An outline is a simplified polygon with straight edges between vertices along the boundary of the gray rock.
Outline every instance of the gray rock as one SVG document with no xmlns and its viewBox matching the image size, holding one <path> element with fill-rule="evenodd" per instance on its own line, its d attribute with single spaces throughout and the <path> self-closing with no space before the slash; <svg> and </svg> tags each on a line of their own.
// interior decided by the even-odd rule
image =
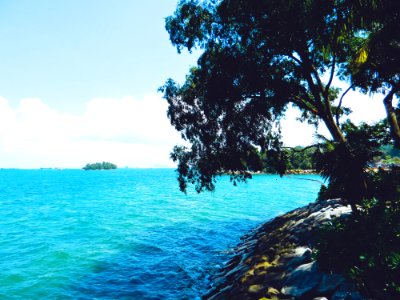
<svg viewBox="0 0 400 300">
<path fill-rule="evenodd" d="M 355 290 L 354 286 L 352 285 L 348 282 L 343 282 L 334 293 L 331 298 L 331 300 L 366 300 L 366 298 L 362 297 L 360 293 L 359 292 Z"/>
<path fill-rule="evenodd" d="M 345 282 L 345 278 L 343 276 L 336 274 L 324 274 L 320 283 L 316 290 L 317 294 L 329 294 L 336 290 L 339 286 Z"/>
<path fill-rule="evenodd" d="M 366 298 L 362 297 L 360 293 L 356 291 L 336 291 L 331 298 L 331 300 L 366 300 Z"/>
<path fill-rule="evenodd" d="M 298 247 L 294 249 L 292 253 L 290 253 L 284 257 L 284 260 L 288 259 L 286 263 L 285 263 L 287 271 L 291 271 L 298 267 L 299 265 L 303 265 L 308 263 L 311 262 L 311 257 L 312 251 L 310 248 L 306 247 Z"/>
<path fill-rule="evenodd" d="M 257 284 L 249 286 L 248 291 L 248 292 L 253 294 L 257 294 L 265 290 L 267 288 L 263 285 L 259 284 Z"/>
<path fill-rule="evenodd" d="M 350 205 L 346 206 L 341 206 L 336 208 L 331 212 L 331 216 L 334 217 L 338 217 L 343 215 L 347 215 L 351 214 L 351 209 Z"/>
<path fill-rule="evenodd" d="M 233 275 L 237 273 L 244 273 L 245 269 L 247 269 L 247 266 L 243 265 L 239 265 L 241 264 L 238 265 L 226 273 L 225 276 L 228 277 Z"/>
<path fill-rule="evenodd" d="M 340 275 L 329 274 L 319 271 L 316 262 L 312 262 L 312 250 L 306 246 L 313 247 L 315 242 L 315 229 L 339 216 L 346 218 L 351 212 L 350 206 L 346 206 L 339 198 L 318 203 L 313 203 L 276 218 L 260 226 L 242 239 L 242 243 L 235 250 L 236 255 L 224 269 L 214 282 L 215 290 L 207 295 L 214 300 L 225 299 L 255 299 L 267 295 L 268 287 L 277 287 L 282 294 L 278 298 L 283 299 L 342 300 L 365 300 L 352 284 L 347 281 Z M 268 267 L 268 273 L 262 274 L 248 282 L 242 283 L 239 278 L 251 267 L 247 261 L 250 258 L 255 258 L 264 254 L 278 263 Z M 283 252 L 278 252 L 282 244 L 285 248 Z M 287 254 L 288 246 L 295 248 Z"/>
<path fill-rule="evenodd" d="M 312 254 L 310 253 L 312 252 L 310 248 L 306 247 L 298 247 L 293 250 L 293 256 L 298 257 L 299 257 L 307 255 L 307 256 Z"/>
<path fill-rule="evenodd" d="M 310 263 L 301 265 L 294 270 L 288 274 L 286 279 L 280 292 L 284 295 L 288 295 L 296 297 L 300 297 L 314 289 L 318 286 L 322 279 L 322 274 L 317 270 L 317 266 L 315 262 Z"/>
<path fill-rule="evenodd" d="M 321 223 L 327 222 L 327 221 L 331 220 L 331 216 L 332 210 L 328 210 L 322 213 L 317 216 L 316 217 L 316 222 Z"/>
</svg>

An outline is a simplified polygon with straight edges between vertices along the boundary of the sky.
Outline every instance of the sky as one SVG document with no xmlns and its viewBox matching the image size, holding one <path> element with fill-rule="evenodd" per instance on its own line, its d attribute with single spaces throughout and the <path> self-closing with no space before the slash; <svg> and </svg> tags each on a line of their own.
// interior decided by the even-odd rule
<svg viewBox="0 0 400 300">
<path fill-rule="evenodd" d="M 168 156 L 173 146 L 182 143 L 180 136 L 170 124 L 166 114 L 167 104 L 157 90 L 169 77 L 182 83 L 190 67 L 195 65 L 200 52 L 178 54 L 170 42 L 164 27 L 165 17 L 172 14 L 177 4 L 176 0 L 149 1 L 127 0 L 35 0 L 0 0 L 0 88 L 0 168 L 39 168 L 43 167 L 80 168 L 87 163 L 99 161 L 110 161 L 121 167 L 174 167 Z M 355 121 L 377 121 L 384 116 L 383 106 L 379 100 L 355 93 L 350 93 L 345 100 L 357 113 L 352 116 Z M 284 142 L 290 146 L 311 144 L 313 140 L 314 129 L 296 121 L 297 110 L 289 110 L 283 124 Z"/>
</svg>

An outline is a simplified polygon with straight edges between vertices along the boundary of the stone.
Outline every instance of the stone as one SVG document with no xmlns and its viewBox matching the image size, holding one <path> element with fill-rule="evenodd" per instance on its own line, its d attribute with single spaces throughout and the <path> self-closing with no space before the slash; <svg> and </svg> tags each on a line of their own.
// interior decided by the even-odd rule
<svg viewBox="0 0 400 300">
<path fill-rule="evenodd" d="M 227 277 L 234 275 L 238 273 L 241 274 L 245 272 L 246 266 L 240 265 L 237 266 L 233 268 L 224 275 Z"/>
<path fill-rule="evenodd" d="M 347 282 L 343 282 L 333 294 L 331 298 L 331 300 L 366 300 L 366 298 L 362 297 L 360 293 L 359 292 L 355 290 L 354 286 Z"/>
<path fill-rule="evenodd" d="M 311 249 L 307 247 L 298 247 L 293 250 L 293 256 L 299 257 L 302 256 L 311 254 Z"/>
<path fill-rule="evenodd" d="M 272 287 L 269 287 L 267 291 L 267 294 L 271 296 L 280 294 L 280 292 L 276 289 Z"/>
<path fill-rule="evenodd" d="M 229 285 L 219 290 L 216 290 L 212 292 L 212 294 L 207 296 L 207 300 L 212 300 L 223 299 L 225 298 L 224 295 L 227 291 L 231 290 L 234 287 L 231 285 Z"/>
<path fill-rule="evenodd" d="M 336 291 L 331 298 L 331 300 L 366 300 L 366 298 L 362 297 L 360 293 L 356 291 Z"/>
<path fill-rule="evenodd" d="M 257 269 L 266 269 L 272 266 L 272 264 L 267 261 L 263 261 L 263 262 L 257 264 L 254 268 Z"/>
<path fill-rule="evenodd" d="M 316 290 L 317 294 L 329 294 L 336 290 L 339 286 L 345 282 L 345 278 L 343 276 L 336 274 L 324 274 L 320 283 Z"/>
<path fill-rule="evenodd" d="M 324 223 L 329 221 L 330 219 L 331 221 L 331 212 L 332 211 L 328 210 L 322 213 L 317 216 L 315 221 L 318 223 Z"/>
<path fill-rule="evenodd" d="M 343 215 L 347 215 L 351 214 L 351 208 L 349 204 L 348 206 L 344 206 L 338 207 L 333 210 L 331 214 L 332 217 L 338 217 Z"/>
<path fill-rule="evenodd" d="M 265 289 L 265 287 L 263 285 L 259 284 L 254 284 L 256 285 L 252 285 L 248 288 L 248 292 L 251 293 L 259 293 Z"/>
<path fill-rule="evenodd" d="M 226 286 L 219 291 L 221 292 L 225 292 L 229 290 L 234 286 L 232 285 L 228 285 Z"/>
<path fill-rule="evenodd" d="M 312 263 L 305 264 L 298 267 L 290 273 L 288 274 L 286 279 L 281 290 L 282 294 L 296 297 L 300 297 L 304 296 L 308 292 L 309 292 L 317 287 L 321 281 L 323 275 L 317 270 L 317 266 L 315 262 L 310 262 Z"/>
<path fill-rule="evenodd" d="M 312 249 L 315 243 L 315 230 L 323 224 L 332 219 L 340 216 L 346 218 L 351 212 L 350 206 L 345 206 L 339 198 L 318 203 L 313 203 L 276 218 L 258 227 L 243 238 L 241 244 L 232 251 L 237 254 L 229 262 L 214 282 L 215 290 L 202 299 L 241 299 L 277 300 L 302 299 L 325 300 L 365 300 L 357 290 L 342 275 L 322 273 L 318 268 L 316 262 L 312 262 Z M 222 277 L 226 280 L 218 280 Z"/>
<path fill-rule="evenodd" d="M 286 263 L 285 263 L 287 271 L 291 271 L 296 268 L 300 265 L 306 264 L 310 262 L 311 262 L 311 257 L 312 251 L 310 248 L 306 247 L 298 247 L 294 249 L 294 251 L 288 254 L 284 257 L 285 260 L 288 259 Z"/>
</svg>

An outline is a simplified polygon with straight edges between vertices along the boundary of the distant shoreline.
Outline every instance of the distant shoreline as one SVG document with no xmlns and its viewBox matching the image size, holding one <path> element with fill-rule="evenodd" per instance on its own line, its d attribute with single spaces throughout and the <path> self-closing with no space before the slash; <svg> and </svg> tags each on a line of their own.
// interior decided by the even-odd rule
<svg viewBox="0 0 400 300">
<path fill-rule="evenodd" d="M 284 175 L 317 175 L 319 174 L 316 170 L 312 169 L 290 169 L 292 170 L 287 170 Z M 251 175 L 271 175 L 276 174 L 278 173 L 274 173 L 259 171 L 255 171 L 257 172 L 250 172 Z"/>
</svg>

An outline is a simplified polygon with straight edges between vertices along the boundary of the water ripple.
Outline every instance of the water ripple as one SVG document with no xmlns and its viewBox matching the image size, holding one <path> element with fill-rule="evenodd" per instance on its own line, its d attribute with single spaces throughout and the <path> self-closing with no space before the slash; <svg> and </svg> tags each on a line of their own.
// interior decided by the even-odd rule
<svg viewBox="0 0 400 300">
<path fill-rule="evenodd" d="M 0 299 L 194 299 L 198 299 L 208 285 L 207 278 L 226 260 L 229 253 L 228 249 L 237 243 L 241 235 L 264 220 L 313 200 L 319 188 L 318 182 L 269 175 L 257 176 L 249 184 L 232 187 L 227 178 L 222 178 L 216 192 L 199 195 L 194 191 L 189 191 L 186 196 L 178 191 L 175 173 L 171 170 L 119 170 L 108 172 L 86 172 L 78 170 L 0 170 Z M 309 179 L 319 179 L 315 175 Z"/>
</svg>

